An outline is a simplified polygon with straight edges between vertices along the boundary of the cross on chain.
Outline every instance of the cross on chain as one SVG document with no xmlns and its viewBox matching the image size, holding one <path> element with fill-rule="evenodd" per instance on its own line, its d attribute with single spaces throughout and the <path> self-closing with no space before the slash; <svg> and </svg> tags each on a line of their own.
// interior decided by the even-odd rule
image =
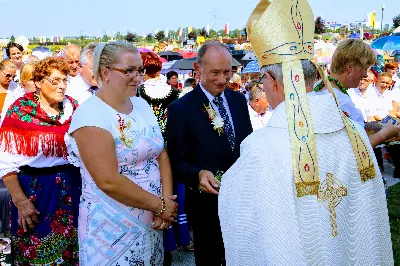
<svg viewBox="0 0 400 266">
<path fill-rule="evenodd" d="M 340 181 L 336 179 L 332 173 L 326 173 L 326 181 L 322 182 L 319 188 L 318 195 L 317 197 L 319 202 L 321 202 L 325 207 L 329 209 L 330 213 L 330 220 L 332 236 L 335 237 L 338 233 L 336 217 L 336 208 L 342 200 L 344 196 L 347 196 L 347 189 Z"/>
</svg>

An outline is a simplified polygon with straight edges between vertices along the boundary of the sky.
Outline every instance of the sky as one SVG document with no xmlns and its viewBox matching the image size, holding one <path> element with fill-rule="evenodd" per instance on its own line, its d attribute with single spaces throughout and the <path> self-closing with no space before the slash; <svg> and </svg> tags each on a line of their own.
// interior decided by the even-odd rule
<svg viewBox="0 0 400 266">
<path fill-rule="evenodd" d="M 189 0 L 113 0 L 109 1 L 69 0 L 65 1 L 45 0 L 0 0 L 1 11 L 0 30 L 0 38 L 23 35 L 28 37 L 39 36 L 71 36 L 84 35 L 95 36 L 105 34 L 112 35 L 119 30 L 123 35 L 128 31 L 143 35 L 156 30 L 177 29 L 188 25 L 196 28 L 200 28 L 209 24 L 210 27 L 218 30 L 223 28 L 225 23 L 229 23 L 231 30 L 245 27 L 247 19 L 259 0 L 199 0 L 195 1 Z M 368 13 L 376 9 L 377 21 L 381 20 L 382 4 L 386 4 L 383 22 L 392 25 L 392 19 L 395 15 L 400 14 L 400 0 L 309 0 L 315 17 L 320 16 L 327 21 L 332 21 L 342 23 L 347 22 L 362 21 L 367 18 Z"/>
</svg>

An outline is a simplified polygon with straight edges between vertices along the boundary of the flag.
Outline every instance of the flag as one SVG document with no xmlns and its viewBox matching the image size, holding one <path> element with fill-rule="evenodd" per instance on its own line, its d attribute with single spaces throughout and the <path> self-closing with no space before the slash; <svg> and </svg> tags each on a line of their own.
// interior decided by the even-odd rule
<svg viewBox="0 0 400 266">
<path fill-rule="evenodd" d="M 376 26 L 376 11 L 374 11 L 372 12 L 367 14 L 368 18 L 367 26 L 370 27 L 375 28 Z"/>
<path fill-rule="evenodd" d="M 181 37 L 182 35 L 182 27 L 181 27 L 178 32 L 178 36 Z"/>
<path fill-rule="evenodd" d="M 224 34 L 228 35 L 229 33 L 229 23 L 228 23 L 226 24 L 225 25 L 224 30 Z"/>
<path fill-rule="evenodd" d="M 188 30 L 190 31 L 188 32 L 193 32 L 193 27 L 191 25 Z"/>
<path fill-rule="evenodd" d="M 210 27 L 208 23 L 206 27 L 207 34 L 209 34 L 210 30 Z"/>
</svg>

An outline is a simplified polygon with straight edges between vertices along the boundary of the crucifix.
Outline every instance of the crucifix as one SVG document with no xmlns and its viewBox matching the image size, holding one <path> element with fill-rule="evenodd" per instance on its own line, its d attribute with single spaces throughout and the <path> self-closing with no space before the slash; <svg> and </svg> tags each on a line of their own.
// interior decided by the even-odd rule
<svg viewBox="0 0 400 266">
<path fill-rule="evenodd" d="M 338 232 L 336 218 L 336 208 L 342 200 L 344 196 L 347 196 L 347 188 L 338 180 L 334 177 L 333 173 L 327 173 L 325 181 L 321 183 L 318 193 L 318 201 L 322 203 L 325 207 L 329 209 L 330 213 L 330 220 L 332 236 L 334 237 L 337 236 Z"/>
</svg>

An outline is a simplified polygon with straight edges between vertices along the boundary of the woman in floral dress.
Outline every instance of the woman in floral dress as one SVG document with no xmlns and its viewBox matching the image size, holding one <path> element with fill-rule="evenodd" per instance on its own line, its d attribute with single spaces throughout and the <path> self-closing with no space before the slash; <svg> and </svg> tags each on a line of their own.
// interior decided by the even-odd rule
<svg viewBox="0 0 400 266">
<path fill-rule="evenodd" d="M 145 52 L 140 54 L 143 61 L 143 66 L 146 71 L 144 78 L 145 80 L 143 84 L 139 87 L 138 92 L 138 96 L 141 97 L 151 106 L 159 124 L 163 137 L 165 138 L 166 121 L 167 117 L 167 111 L 169 104 L 178 99 L 180 94 L 180 91 L 170 85 L 167 84 L 164 76 L 160 75 L 160 72 L 162 68 L 162 63 L 159 57 L 155 53 L 149 52 Z"/>
<path fill-rule="evenodd" d="M 70 124 L 72 115 L 77 107 L 77 102 L 71 98 L 64 95 L 67 84 L 68 66 L 63 62 L 53 58 L 49 58 L 38 62 L 34 72 L 34 79 L 37 90 L 18 99 L 10 107 L 7 112 L 0 131 L 0 174 L 12 197 L 11 208 L 11 233 L 13 253 L 15 265 L 78 265 L 78 244 L 77 237 L 78 211 L 81 182 L 79 169 L 69 164 L 67 158 L 67 149 L 64 138 Z"/>
<path fill-rule="evenodd" d="M 162 230 L 169 227 L 177 213 L 177 205 L 174 201 L 176 197 L 172 195 L 172 175 L 167 153 L 164 149 L 164 142 L 156 119 L 150 107 L 143 99 L 135 97 L 137 88 L 144 73 L 139 51 L 130 44 L 125 42 L 99 43 L 94 50 L 93 64 L 94 75 L 100 87 L 97 93 L 82 104 L 75 114 L 69 131 L 73 159 L 80 166 L 83 180 L 79 220 L 80 266 L 103 265 L 162 265 L 163 251 Z"/>
</svg>

